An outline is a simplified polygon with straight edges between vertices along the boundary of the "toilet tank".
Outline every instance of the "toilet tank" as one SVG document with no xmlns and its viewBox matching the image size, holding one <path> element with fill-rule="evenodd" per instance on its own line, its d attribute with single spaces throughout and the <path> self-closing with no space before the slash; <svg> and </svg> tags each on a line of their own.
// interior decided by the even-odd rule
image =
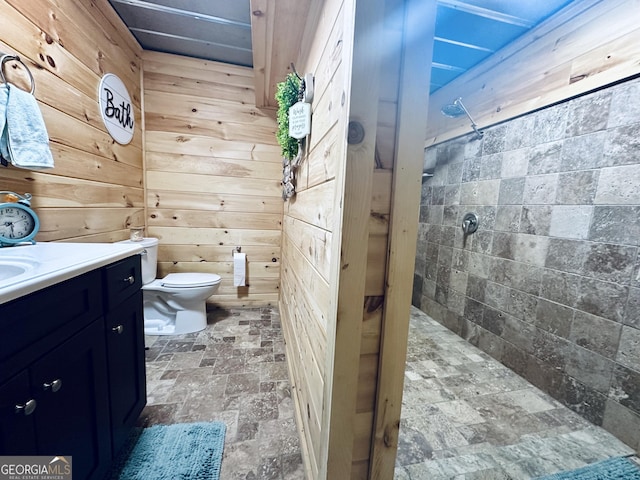
<svg viewBox="0 0 640 480">
<path fill-rule="evenodd" d="M 157 271 L 158 240 L 159 239 L 146 237 L 139 241 L 125 240 L 117 243 L 133 243 L 138 244 L 144 247 L 141 259 L 142 283 L 145 285 L 155 280 Z"/>
</svg>

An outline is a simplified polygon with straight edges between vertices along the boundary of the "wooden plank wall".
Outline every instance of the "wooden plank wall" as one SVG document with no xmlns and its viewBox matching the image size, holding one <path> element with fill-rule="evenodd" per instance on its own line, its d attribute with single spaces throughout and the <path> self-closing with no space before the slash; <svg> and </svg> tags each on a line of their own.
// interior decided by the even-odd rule
<svg viewBox="0 0 640 480">
<path fill-rule="evenodd" d="M 222 275 L 222 284 L 210 300 L 213 304 L 227 306 L 257 306 L 276 305 L 279 297 L 280 255 L 283 204 L 281 193 L 282 162 L 275 136 L 276 124 L 274 110 L 260 110 L 255 107 L 253 70 L 249 68 L 154 52 L 144 52 L 144 74 L 145 138 L 148 235 L 160 238 L 158 276 L 174 272 L 207 272 Z M 237 246 L 247 255 L 247 287 L 233 287 L 233 251 Z"/>
<path fill-rule="evenodd" d="M 31 193 L 34 197 L 32 205 L 40 217 L 41 229 L 35 240 L 44 241 L 64 240 L 89 242 L 118 240 L 128 237 L 128 226 L 144 224 L 141 103 L 141 49 L 106 0 L 79 2 L 72 0 L 41 0 L 37 1 L 7 0 L 0 3 L 2 26 L 0 30 L 0 51 L 20 55 L 34 76 L 36 85 L 35 94 L 48 131 L 55 169 L 34 171 L 12 167 L 0 167 L 0 189 Z M 126 85 L 133 102 L 136 126 L 133 141 L 125 146 L 115 143 L 105 129 L 99 111 L 98 88 L 102 75 L 109 72 L 118 75 Z M 6 63 L 5 70 L 9 79 L 22 86 L 26 77 L 14 63 Z"/>
<path fill-rule="evenodd" d="M 301 73 L 313 72 L 315 76 L 312 129 L 308 151 L 298 171 L 298 195 L 284 206 L 282 292 L 280 306 L 307 473 L 309 478 L 346 478 L 345 471 L 354 479 L 369 478 L 370 473 L 381 335 L 386 288 L 385 284 L 397 120 L 404 0 L 386 0 L 379 2 L 377 15 L 371 2 L 356 5 L 354 1 L 331 0 L 312 4 L 297 66 Z M 356 119 L 366 127 L 365 142 L 347 148 L 346 137 L 349 121 Z M 371 37 L 356 28 L 354 15 L 359 5 L 369 35 L 373 30 L 381 48 L 371 46 Z M 353 274 L 344 273 L 353 267 L 358 262 L 358 271 Z M 366 253 L 363 263 L 357 259 L 358 252 Z M 352 53 L 351 44 L 362 44 Z M 422 158 L 420 154 L 416 160 L 421 169 Z M 365 222 L 358 226 L 358 214 Z M 370 98 L 378 98 L 379 102 L 371 104 Z M 413 264 L 413 252 L 407 255 Z M 382 55 L 370 56 L 372 50 Z"/>
<path fill-rule="evenodd" d="M 638 22 L 640 7 L 638 0 L 584 0 L 571 5 L 481 64 L 434 93 L 430 100 L 426 138 L 426 147 L 471 132 L 467 119 L 446 119 L 438 112 L 442 106 L 461 96 L 477 124 L 483 127 L 501 122 L 640 73 L 640 64 L 636 47 L 640 41 L 640 26 Z"/>
<path fill-rule="evenodd" d="M 344 100 L 348 62 L 344 62 L 345 37 L 343 0 L 313 1 L 311 7 L 305 32 L 317 32 L 316 36 L 305 36 L 301 48 L 305 53 L 299 58 L 291 58 L 300 74 L 310 72 L 315 76 L 315 94 L 312 106 L 312 130 L 306 156 L 297 171 L 297 195 L 284 205 L 280 310 L 288 363 L 307 478 L 319 479 L 321 469 L 327 468 L 322 459 L 323 441 L 323 416 L 327 414 L 324 397 L 327 386 L 326 358 L 333 339 L 327 339 L 327 325 L 335 319 L 335 300 L 337 287 L 330 281 L 336 246 L 340 243 L 339 232 L 334 232 L 340 213 L 336 208 L 336 198 L 340 196 L 340 187 L 336 181 L 337 170 L 344 168 L 347 109 Z"/>
</svg>

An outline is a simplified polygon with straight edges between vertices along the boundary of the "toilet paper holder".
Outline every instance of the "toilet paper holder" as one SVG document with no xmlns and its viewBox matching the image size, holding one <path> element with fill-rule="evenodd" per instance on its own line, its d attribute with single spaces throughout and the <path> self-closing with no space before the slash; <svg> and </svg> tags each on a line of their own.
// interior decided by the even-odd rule
<svg viewBox="0 0 640 480">
<path fill-rule="evenodd" d="M 241 253 L 241 248 L 240 246 L 236 246 L 232 251 L 232 255 L 236 253 Z"/>
</svg>

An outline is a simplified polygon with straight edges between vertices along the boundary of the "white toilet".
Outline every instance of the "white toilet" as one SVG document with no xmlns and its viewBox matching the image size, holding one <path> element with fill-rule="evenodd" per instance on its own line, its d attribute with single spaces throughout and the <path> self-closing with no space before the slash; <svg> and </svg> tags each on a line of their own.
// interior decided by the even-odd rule
<svg viewBox="0 0 640 480">
<path fill-rule="evenodd" d="M 220 275 L 205 273 L 171 273 L 161 279 L 156 279 L 158 246 L 158 238 L 145 238 L 139 242 L 145 249 L 142 254 L 142 270 L 144 317 L 144 334 L 149 335 L 175 335 L 196 332 L 204 329 L 207 325 L 206 314 L 206 299 L 217 290 L 221 280 Z M 119 243 L 133 243 L 130 239 Z"/>
</svg>

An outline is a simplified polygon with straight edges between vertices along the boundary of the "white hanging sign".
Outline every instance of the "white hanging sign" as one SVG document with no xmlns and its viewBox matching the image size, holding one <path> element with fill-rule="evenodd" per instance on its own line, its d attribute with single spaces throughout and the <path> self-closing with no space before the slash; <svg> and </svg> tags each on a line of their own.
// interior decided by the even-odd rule
<svg viewBox="0 0 640 480">
<path fill-rule="evenodd" d="M 303 138 L 310 134 L 311 124 L 311 106 L 309 103 L 299 102 L 290 107 L 289 112 L 289 136 L 298 140 Z"/>
<path fill-rule="evenodd" d="M 134 131 L 134 122 L 133 109 L 130 97 L 126 87 L 119 77 L 113 74 L 109 73 L 102 77 L 99 88 L 99 101 L 101 114 L 105 127 L 114 140 L 120 144 L 126 145 L 132 140 Z"/>
</svg>

